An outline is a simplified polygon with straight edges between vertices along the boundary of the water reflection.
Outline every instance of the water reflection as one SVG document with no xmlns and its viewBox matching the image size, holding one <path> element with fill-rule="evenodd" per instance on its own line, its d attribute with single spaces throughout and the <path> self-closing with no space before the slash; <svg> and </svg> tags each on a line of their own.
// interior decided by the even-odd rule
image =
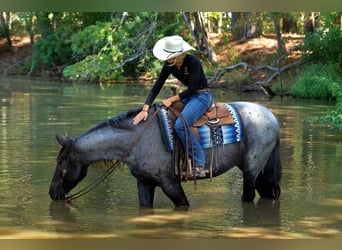
<svg viewBox="0 0 342 250">
<path fill-rule="evenodd" d="M 55 202 L 51 201 L 50 204 L 49 209 L 49 213 L 51 217 L 50 228 L 51 226 L 50 230 L 55 231 L 59 233 L 73 233 L 79 229 L 77 222 L 77 221 L 71 211 L 73 207 L 72 205 L 65 202 Z"/>
<path fill-rule="evenodd" d="M 136 182 L 125 166 L 120 167 L 101 185 L 89 194 L 71 203 L 52 202 L 47 193 L 55 166 L 55 159 L 59 148 L 54 135 L 66 132 L 75 137 L 102 121 L 133 107 L 142 104 L 149 89 L 136 85 L 74 85 L 50 82 L 29 81 L 20 79 L 0 79 L 0 238 L 59 238 L 80 237 L 91 238 L 95 237 L 112 238 L 341 238 L 342 234 L 341 194 L 342 188 L 342 136 L 340 132 L 311 122 L 313 117 L 322 114 L 334 104 L 324 102 L 276 98 L 269 100 L 261 95 L 227 93 L 223 90 L 213 90 L 213 95 L 218 102 L 246 100 L 262 103 L 272 110 L 278 118 L 281 125 L 281 137 L 283 172 L 281 198 L 278 202 L 256 199 L 255 203 L 245 204 L 240 202 L 242 183 L 241 171 L 234 168 L 225 174 L 210 181 L 197 182 L 197 192 L 191 182 L 184 183 L 184 188 L 192 207 L 184 211 L 175 210 L 172 204 L 158 188 L 153 209 L 139 210 Z M 103 168 L 92 168 L 82 185 L 87 185 L 103 173 Z M 165 90 L 157 101 L 171 94 L 171 90 Z"/>
</svg>

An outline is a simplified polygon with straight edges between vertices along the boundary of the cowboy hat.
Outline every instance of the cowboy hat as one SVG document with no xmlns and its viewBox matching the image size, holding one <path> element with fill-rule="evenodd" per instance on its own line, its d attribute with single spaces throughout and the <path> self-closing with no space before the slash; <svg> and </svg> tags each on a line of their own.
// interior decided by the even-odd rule
<svg viewBox="0 0 342 250">
<path fill-rule="evenodd" d="M 169 59 L 180 55 L 186 52 L 191 50 L 195 50 L 195 48 L 194 48 L 185 41 L 184 42 L 183 38 L 177 35 L 173 35 L 175 36 L 168 36 L 158 40 L 153 49 L 153 52 L 154 56 L 160 60 L 165 61 Z"/>
</svg>

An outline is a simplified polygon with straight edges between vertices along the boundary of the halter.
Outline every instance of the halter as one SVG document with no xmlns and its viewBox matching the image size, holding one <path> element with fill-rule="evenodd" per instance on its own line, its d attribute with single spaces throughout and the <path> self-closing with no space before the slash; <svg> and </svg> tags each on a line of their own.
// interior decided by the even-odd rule
<svg viewBox="0 0 342 250">
<path fill-rule="evenodd" d="M 151 118 L 145 124 L 145 125 L 139 134 L 136 138 L 131 145 L 129 149 L 123 157 L 119 160 L 114 161 L 110 167 L 97 179 L 79 191 L 69 196 L 65 197 L 64 201 L 69 202 L 70 202 L 88 193 L 94 189 L 112 173 L 121 162 L 123 158 L 127 157 L 132 151 L 135 146 L 136 146 L 147 127 L 157 115 L 160 109 L 159 105 L 156 110 L 153 114 Z M 67 169 L 63 169 L 62 172 L 62 177 L 60 181 L 60 184 L 62 184 L 64 180 L 64 178 L 67 172 Z"/>
</svg>

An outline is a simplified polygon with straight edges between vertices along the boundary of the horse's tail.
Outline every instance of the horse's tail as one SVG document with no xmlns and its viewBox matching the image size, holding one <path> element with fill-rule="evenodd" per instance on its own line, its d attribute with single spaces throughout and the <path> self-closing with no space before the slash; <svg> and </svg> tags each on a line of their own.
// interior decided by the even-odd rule
<svg viewBox="0 0 342 250">
<path fill-rule="evenodd" d="M 278 135 L 276 144 L 263 170 L 259 174 L 256 180 L 256 189 L 261 197 L 271 199 L 278 199 L 280 195 L 281 191 L 279 183 L 282 175 L 282 168 L 280 158 L 280 139 Z"/>
</svg>

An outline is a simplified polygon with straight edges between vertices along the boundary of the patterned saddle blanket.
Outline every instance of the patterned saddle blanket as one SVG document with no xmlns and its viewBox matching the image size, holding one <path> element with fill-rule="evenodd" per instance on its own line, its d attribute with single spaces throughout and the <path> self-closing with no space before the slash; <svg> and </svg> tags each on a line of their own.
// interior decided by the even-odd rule
<svg viewBox="0 0 342 250">
<path fill-rule="evenodd" d="M 242 141 L 243 139 L 242 123 L 238 114 L 233 106 L 229 104 L 215 104 L 191 127 L 192 132 L 196 135 L 203 149 L 215 147 L 226 144 L 238 142 Z M 174 129 L 174 122 L 176 118 L 166 109 L 164 107 L 160 107 L 159 117 L 160 121 L 161 129 L 165 145 L 167 150 L 170 151 L 174 150 L 174 140 L 176 135 Z M 182 107 L 173 107 L 173 108 L 180 111 Z"/>
</svg>

